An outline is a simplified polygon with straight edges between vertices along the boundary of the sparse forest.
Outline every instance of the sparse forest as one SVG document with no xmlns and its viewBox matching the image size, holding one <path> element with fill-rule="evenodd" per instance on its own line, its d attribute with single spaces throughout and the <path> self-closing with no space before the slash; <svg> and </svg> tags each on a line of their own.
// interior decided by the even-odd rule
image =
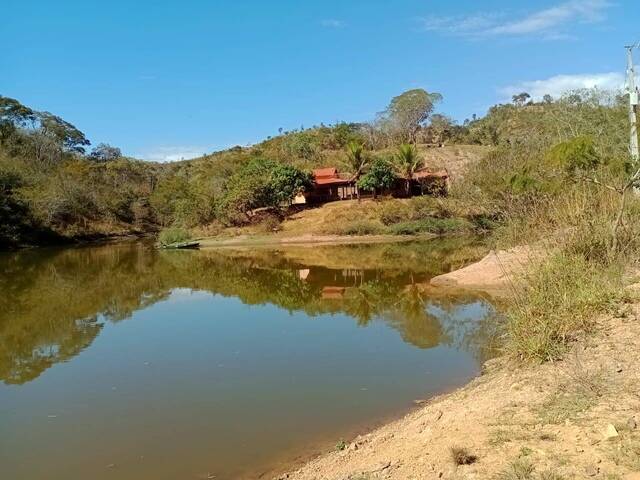
<svg viewBox="0 0 640 480">
<path fill-rule="evenodd" d="M 192 160 L 168 164 L 161 164 L 124 157 L 119 148 L 102 143 L 90 149 L 91 143 L 80 129 L 59 117 L 47 112 L 38 112 L 9 97 L 0 97 L 0 244 L 5 246 L 47 243 L 128 234 L 142 234 L 173 226 L 188 228 L 199 226 L 241 224 L 250 221 L 246 214 L 252 209 L 286 204 L 300 190 L 309 185 L 309 170 L 333 162 L 356 174 L 349 165 L 348 145 L 360 151 L 360 175 L 369 164 L 370 152 L 390 147 L 399 143 L 451 139 L 464 129 L 439 116 L 433 129 L 427 124 L 435 104 L 441 96 L 414 89 L 393 99 L 387 109 L 372 124 L 350 124 L 346 123 L 289 131 L 251 147 L 237 147 Z"/>
<path fill-rule="evenodd" d="M 408 180 L 421 165 L 420 150 L 444 144 L 471 144 L 495 146 L 494 152 L 477 165 L 455 186 L 450 199 L 463 214 L 465 204 L 513 232 L 524 232 L 519 224 L 530 217 L 532 206 L 554 204 L 567 193 L 567 185 L 583 188 L 588 180 L 597 189 L 592 177 L 596 174 L 600 182 L 617 182 L 627 171 L 625 98 L 598 91 L 573 92 L 557 100 L 546 97 L 540 102 L 534 102 L 525 94 L 514 96 L 513 103 L 493 106 L 487 115 L 458 125 L 443 114 L 433 113 L 442 96 L 422 90 L 410 90 L 392 99 L 387 108 L 369 123 L 341 123 L 288 131 L 250 147 L 236 147 L 192 160 L 162 164 L 124 157 L 119 148 L 102 143 L 91 149 L 89 140 L 76 126 L 50 113 L 36 111 L 9 97 L 0 97 L 0 243 L 5 246 L 47 243 L 118 235 L 151 233 L 167 228 L 197 228 L 215 233 L 226 226 L 265 220 L 251 218 L 250 211 L 264 207 L 278 208 L 286 204 L 300 191 L 309 187 L 311 169 L 332 164 L 355 177 L 362 191 L 382 192 L 396 176 Z M 558 166 L 563 160 L 549 152 L 556 144 L 577 141 L 588 142 L 597 158 L 590 165 Z"/>
</svg>

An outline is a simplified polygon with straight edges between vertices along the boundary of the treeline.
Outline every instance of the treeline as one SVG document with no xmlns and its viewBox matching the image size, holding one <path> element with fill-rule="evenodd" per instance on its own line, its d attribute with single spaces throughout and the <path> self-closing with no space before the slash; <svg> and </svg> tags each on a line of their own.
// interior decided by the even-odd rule
<svg viewBox="0 0 640 480">
<path fill-rule="evenodd" d="M 592 135 L 600 143 L 603 135 L 610 139 L 609 146 L 596 145 L 608 158 L 621 154 L 611 150 L 624 144 L 624 99 L 588 92 L 577 92 L 557 100 L 546 98 L 540 102 L 532 102 L 524 94 L 515 98 L 513 104 L 494 106 L 485 117 L 466 121 L 461 126 L 434 110 L 442 96 L 417 89 L 408 91 L 392 99 L 386 109 L 369 123 L 342 123 L 285 131 L 252 147 L 237 147 L 192 160 L 166 164 L 140 161 L 122 156 L 118 148 L 103 143 L 90 150 L 90 142 L 78 128 L 53 114 L 36 111 L 9 97 L 0 97 L 0 245 L 36 244 L 63 240 L 157 231 L 167 227 L 210 227 L 211 232 L 226 225 L 241 224 L 251 220 L 247 213 L 259 208 L 284 206 L 299 190 L 309 187 L 311 168 L 331 165 L 355 176 L 362 190 L 380 191 L 397 177 L 408 179 L 423 163 L 417 146 L 449 143 L 493 145 L 501 147 L 482 168 L 504 169 L 510 183 L 500 186 L 512 190 L 519 185 L 539 185 L 540 164 L 524 162 L 516 168 L 506 159 L 517 154 L 503 150 L 537 142 L 540 149 L 580 135 Z M 485 180 L 499 183 L 504 178 L 498 174 Z"/>
<path fill-rule="evenodd" d="M 50 113 L 36 111 L 14 99 L 0 96 L 0 246 L 31 244 L 123 234 L 151 232 L 174 225 L 190 228 L 195 226 L 240 224 L 249 220 L 247 212 L 260 207 L 277 207 L 286 203 L 301 190 L 310 186 L 310 169 L 330 163 L 342 166 L 349 172 L 355 166 L 345 149 L 375 150 L 404 142 L 445 141 L 456 128 L 443 115 L 432 115 L 435 103 L 442 97 L 420 90 L 412 90 L 392 99 L 387 109 L 371 124 L 354 124 L 342 123 L 286 132 L 252 147 L 237 147 L 193 160 L 167 164 L 140 161 L 125 157 L 117 147 L 101 144 L 90 150 L 90 142 L 82 131 L 70 123 Z M 350 173 L 364 174 L 362 169 Z"/>
</svg>

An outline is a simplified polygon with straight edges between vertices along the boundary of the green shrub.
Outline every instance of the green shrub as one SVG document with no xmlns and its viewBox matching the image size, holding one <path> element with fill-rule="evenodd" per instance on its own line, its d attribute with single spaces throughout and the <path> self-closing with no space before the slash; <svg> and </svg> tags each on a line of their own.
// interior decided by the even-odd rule
<svg viewBox="0 0 640 480">
<path fill-rule="evenodd" d="M 478 214 L 469 216 L 469 220 L 473 225 L 474 229 L 481 232 L 489 232 L 495 228 L 496 224 L 495 220 L 486 214 Z"/>
<path fill-rule="evenodd" d="M 452 217 L 451 213 L 442 200 L 427 196 L 413 197 L 409 202 L 409 204 L 413 211 L 411 219 L 416 220 L 425 219 L 434 217 L 439 218 L 443 218 Z"/>
<path fill-rule="evenodd" d="M 233 175 L 229 178 L 223 193 L 216 206 L 216 214 L 219 220 L 228 225 L 234 225 L 245 223 L 248 219 L 247 213 L 255 209 L 268 207 L 277 208 L 289 202 L 301 191 L 310 186 L 311 178 L 309 174 L 289 165 L 285 165 L 269 159 L 255 158 L 247 163 Z"/>
<path fill-rule="evenodd" d="M 190 233 L 186 230 L 182 228 L 176 227 L 171 227 L 160 231 L 158 238 L 160 245 L 171 245 L 173 244 L 187 241 L 191 239 Z"/>
<path fill-rule="evenodd" d="M 391 225 L 411 220 L 413 217 L 413 209 L 407 204 L 399 200 L 388 200 L 381 203 L 379 211 L 380 220 L 385 225 Z"/>
<path fill-rule="evenodd" d="M 376 222 L 368 220 L 356 220 L 333 227 L 330 231 L 330 233 L 338 235 L 373 235 L 386 233 L 384 227 Z"/>
<path fill-rule="evenodd" d="M 422 233 L 443 234 L 457 233 L 466 231 L 470 229 L 470 224 L 466 220 L 457 218 L 428 218 L 420 220 L 400 223 L 390 227 L 391 232 L 397 235 L 414 235 Z"/>
</svg>

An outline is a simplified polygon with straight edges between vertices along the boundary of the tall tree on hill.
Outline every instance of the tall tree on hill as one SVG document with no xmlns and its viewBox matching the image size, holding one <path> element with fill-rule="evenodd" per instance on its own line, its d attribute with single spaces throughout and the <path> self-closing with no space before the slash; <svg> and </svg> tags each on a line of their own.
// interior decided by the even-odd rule
<svg viewBox="0 0 640 480">
<path fill-rule="evenodd" d="M 400 95 L 393 98 L 387 108 L 381 115 L 393 129 L 397 130 L 403 140 L 413 144 L 416 144 L 416 137 L 419 130 L 429 118 L 433 111 L 436 103 L 440 102 L 443 98 L 441 94 L 437 93 L 429 93 L 423 89 L 415 89 L 404 92 Z"/>
<path fill-rule="evenodd" d="M 453 128 L 455 122 L 445 115 L 441 114 L 434 114 L 431 118 L 429 128 L 431 135 L 431 140 L 435 143 L 440 145 L 444 143 L 445 137 L 449 131 Z"/>
<path fill-rule="evenodd" d="M 123 157 L 120 149 L 104 143 L 101 143 L 94 147 L 90 154 L 90 158 L 96 161 L 101 162 L 106 162 L 117 159 Z"/>
<path fill-rule="evenodd" d="M 515 105 L 520 107 L 525 105 L 531 98 L 531 97 L 527 92 L 523 92 L 512 96 L 512 100 Z"/>
<path fill-rule="evenodd" d="M 405 180 L 405 193 L 407 197 L 411 197 L 411 180 L 413 179 L 415 172 L 419 170 L 422 166 L 422 161 L 419 156 L 415 147 L 410 144 L 403 144 L 398 147 L 398 151 L 394 157 L 394 162 L 399 175 Z"/>
<path fill-rule="evenodd" d="M 47 112 L 39 112 L 38 117 L 40 122 L 41 128 L 47 135 L 51 135 L 57 139 L 66 151 L 84 154 L 86 146 L 90 145 L 90 142 L 80 130 L 70 123 L 57 116 Z"/>
</svg>

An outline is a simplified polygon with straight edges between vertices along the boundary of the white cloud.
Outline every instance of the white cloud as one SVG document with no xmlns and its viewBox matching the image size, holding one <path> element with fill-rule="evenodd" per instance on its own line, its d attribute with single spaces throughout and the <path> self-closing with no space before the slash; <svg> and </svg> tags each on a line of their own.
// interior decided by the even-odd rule
<svg viewBox="0 0 640 480">
<path fill-rule="evenodd" d="M 499 89 L 499 93 L 505 97 L 505 99 L 510 100 L 511 96 L 522 92 L 526 92 L 530 94 L 534 100 L 539 100 L 547 93 L 556 99 L 568 91 L 584 88 L 592 88 L 596 87 L 603 90 L 617 90 L 623 88 L 625 81 L 625 77 L 622 73 L 614 72 L 607 73 L 564 75 L 557 75 L 546 79 L 526 81 L 516 84 L 504 87 Z"/>
<path fill-rule="evenodd" d="M 567 35 L 562 32 L 562 28 L 579 23 L 592 23 L 604 20 L 606 9 L 612 6 L 609 0 L 572 0 L 541 10 L 518 17 L 507 12 L 483 13 L 465 16 L 451 17 L 441 17 L 433 16 L 420 19 L 425 30 L 460 36 L 509 36 L 543 34 L 545 38 L 554 39 L 567 38 Z"/>
<path fill-rule="evenodd" d="M 333 28 L 335 29 L 342 28 L 346 27 L 346 23 L 344 21 L 337 19 L 325 19 L 320 22 L 321 26 L 325 27 L 326 28 Z"/>
<path fill-rule="evenodd" d="M 162 146 L 135 156 L 151 161 L 162 162 L 170 162 L 184 160 L 194 158 L 201 156 L 210 150 L 205 147 L 195 146 Z"/>
<path fill-rule="evenodd" d="M 500 16 L 499 14 L 489 14 L 481 13 L 479 14 L 464 16 L 450 16 L 446 17 L 434 16 L 425 17 L 420 19 L 423 29 L 427 31 L 432 31 L 455 35 L 476 35 L 494 26 L 498 20 Z"/>
</svg>

